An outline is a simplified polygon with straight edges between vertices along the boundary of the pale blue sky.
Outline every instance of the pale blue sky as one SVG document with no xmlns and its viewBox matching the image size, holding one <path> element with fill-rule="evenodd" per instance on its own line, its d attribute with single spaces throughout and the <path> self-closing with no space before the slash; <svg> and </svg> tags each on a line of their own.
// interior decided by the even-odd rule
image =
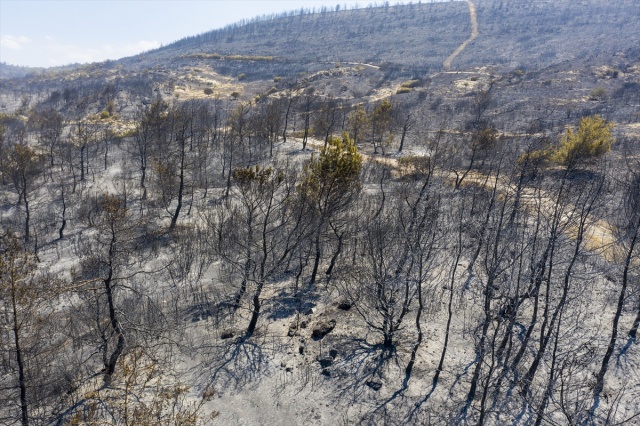
<svg viewBox="0 0 640 426">
<path fill-rule="evenodd" d="M 32 66 L 52 66 L 80 62 L 92 62 L 125 57 L 166 44 L 184 37 L 219 28 L 231 23 L 261 15 L 305 8 L 319 8 L 323 6 L 334 9 L 337 4 L 351 8 L 357 6 L 364 7 L 375 1 L 323 0 L 237 0 L 233 1 L 221 0 L 0 0 L 0 61 L 15 65 Z"/>
</svg>

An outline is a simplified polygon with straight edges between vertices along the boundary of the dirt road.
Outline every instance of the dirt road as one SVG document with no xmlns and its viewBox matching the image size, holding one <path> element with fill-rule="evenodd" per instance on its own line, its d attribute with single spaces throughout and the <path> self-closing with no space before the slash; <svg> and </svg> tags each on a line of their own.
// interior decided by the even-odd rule
<svg viewBox="0 0 640 426">
<path fill-rule="evenodd" d="M 467 47 L 467 45 L 477 38 L 479 34 L 478 28 L 476 7 L 472 0 L 467 0 L 469 8 L 470 17 L 472 29 L 471 36 L 460 45 L 443 63 L 443 69 L 446 71 L 450 69 L 452 61 Z"/>
</svg>

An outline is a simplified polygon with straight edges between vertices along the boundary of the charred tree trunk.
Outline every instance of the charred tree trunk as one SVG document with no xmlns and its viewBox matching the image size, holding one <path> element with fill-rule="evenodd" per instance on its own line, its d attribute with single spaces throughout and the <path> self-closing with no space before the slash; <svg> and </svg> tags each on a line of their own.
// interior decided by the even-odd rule
<svg viewBox="0 0 640 426">
<path fill-rule="evenodd" d="M 26 178 L 23 174 L 23 199 L 25 207 L 25 243 L 28 243 L 30 239 L 30 211 L 29 204 L 27 196 L 27 185 Z"/>
<path fill-rule="evenodd" d="M 11 276 L 11 298 L 13 314 L 13 325 L 14 345 L 16 352 L 16 359 L 18 370 L 18 379 L 20 394 L 21 422 L 23 426 L 28 426 L 29 422 L 28 409 L 26 390 L 26 382 L 25 367 L 24 363 L 20 337 L 20 329 L 18 317 L 16 296 L 17 292 L 15 280 Z"/>
<path fill-rule="evenodd" d="M 59 238 L 61 241 L 64 237 L 64 231 L 66 227 L 66 204 L 64 188 L 63 186 L 61 189 L 62 212 L 61 227 L 60 225 L 59 232 Z"/>
<path fill-rule="evenodd" d="M 183 199 L 184 186 L 185 174 L 185 142 L 183 139 L 181 142 L 180 175 L 179 173 L 179 186 L 178 193 L 177 206 L 173 216 L 171 222 L 169 229 L 171 232 L 175 227 L 182 207 Z"/>
<path fill-rule="evenodd" d="M 624 305 L 625 297 L 629 279 L 629 271 L 633 254 L 638 238 L 638 231 L 640 228 L 640 218 L 635 227 L 635 232 L 629 246 L 625 259 L 622 280 L 622 285 L 619 296 L 616 311 L 613 318 L 611 334 L 608 346 L 602 361 L 600 369 L 596 377 L 596 384 L 593 391 L 593 403 L 590 410 L 589 416 L 592 423 L 600 401 L 600 395 L 604 386 L 604 379 L 607 372 L 610 359 L 613 354 L 618 334 L 618 326 Z"/>
<path fill-rule="evenodd" d="M 114 373 L 119 358 L 124 350 L 125 342 L 124 331 L 120 323 L 115 307 L 113 281 L 113 264 L 116 253 L 117 239 L 116 241 L 115 230 L 112 225 L 111 231 L 112 235 L 109 248 L 108 275 L 103 281 L 107 298 L 109 317 L 110 324 L 113 332 L 117 337 L 116 346 L 111 354 L 107 358 L 107 362 L 104 367 L 104 381 L 106 386 L 110 386 L 112 377 Z M 105 347 L 105 350 L 109 349 Z"/>
</svg>

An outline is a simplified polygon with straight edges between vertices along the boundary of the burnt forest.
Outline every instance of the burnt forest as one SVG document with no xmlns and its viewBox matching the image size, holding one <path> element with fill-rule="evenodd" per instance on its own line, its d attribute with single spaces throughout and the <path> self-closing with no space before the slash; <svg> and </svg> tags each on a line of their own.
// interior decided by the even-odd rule
<svg viewBox="0 0 640 426">
<path fill-rule="evenodd" d="M 304 9 L 259 17 L 182 39 L 143 54 L 105 62 L 36 69 L 0 63 L 0 425 L 634 425 L 640 423 L 640 0 L 468 0 Z"/>
</svg>

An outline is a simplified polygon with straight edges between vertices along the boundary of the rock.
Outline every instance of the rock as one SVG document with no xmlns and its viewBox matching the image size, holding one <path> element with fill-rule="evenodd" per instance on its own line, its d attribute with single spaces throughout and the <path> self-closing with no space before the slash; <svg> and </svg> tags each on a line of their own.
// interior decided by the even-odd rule
<svg viewBox="0 0 640 426">
<path fill-rule="evenodd" d="M 336 322 L 333 318 L 332 320 L 318 322 L 313 330 L 312 335 L 313 340 L 320 340 L 323 338 L 335 328 Z"/>
<path fill-rule="evenodd" d="M 224 340 L 225 339 L 233 338 L 234 337 L 234 333 L 231 331 L 224 331 L 220 334 L 220 338 Z"/>
<path fill-rule="evenodd" d="M 298 327 L 296 323 L 292 323 L 289 327 L 287 335 L 290 337 L 292 337 L 296 335 L 297 333 Z"/>
<path fill-rule="evenodd" d="M 337 305 L 338 309 L 346 311 L 350 310 L 352 307 L 352 302 L 349 300 L 343 300 Z"/>
<path fill-rule="evenodd" d="M 329 367 L 333 364 L 334 358 L 326 356 L 318 356 L 316 360 L 320 363 L 321 367 L 325 369 Z"/>
<path fill-rule="evenodd" d="M 382 384 L 380 381 L 376 380 L 370 380 L 365 383 L 365 384 L 373 390 L 375 391 L 379 391 L 381 389 L 382 385 Z"/>
</svg>

